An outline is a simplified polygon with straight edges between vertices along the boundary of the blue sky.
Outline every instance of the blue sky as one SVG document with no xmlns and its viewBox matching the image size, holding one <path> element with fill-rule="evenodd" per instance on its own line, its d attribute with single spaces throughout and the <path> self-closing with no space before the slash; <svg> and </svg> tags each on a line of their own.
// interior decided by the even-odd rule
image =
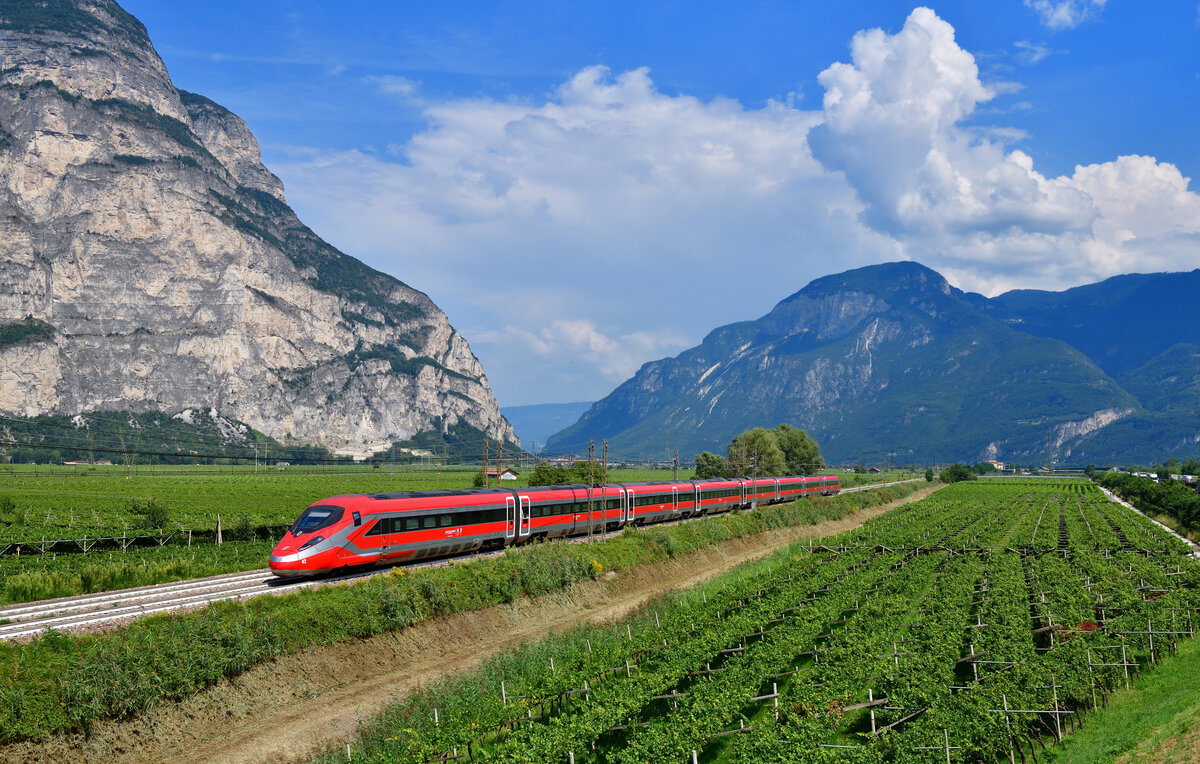
<svg viewBox="0 0 1200 764">
<path fill-rule="evenodd" d="M 876 262 L 910 257 L 942 271 L 954 284 L 991 294 L 1013 287 L 1061 288 L 1124 272 L 1200 267 L 1200 200 L 1187 180 L 1200 171 L 1196 113 L 1200 106 L 1200 11 L 1194 1 L 1135 3 L 1124 0 L 1017 0 L 936 4 L 773 2 L 590 3 L 174 2 L 122 1 L 146 25 L 177 86 L 211 97 L 246 119 L 301 218 L 337 247 L 431 294 L 479 355 L 502 405 L 594 399 L 605 395 L 645 361 L 680 352 L 723 323 L 756 317 L 815 277 Z"/>
</svg>

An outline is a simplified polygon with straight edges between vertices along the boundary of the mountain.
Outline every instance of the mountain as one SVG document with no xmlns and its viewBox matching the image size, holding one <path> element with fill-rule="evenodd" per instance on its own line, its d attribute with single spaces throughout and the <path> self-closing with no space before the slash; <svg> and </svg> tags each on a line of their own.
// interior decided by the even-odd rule
<svg viewBox="0 0 1200 764">
<path fill-rule="evenodd" d="M 759 319 L 721 327 L 678 357 L 651 362 L 546 444 L 552 451 L 579 450 L 588 437 L 608 438 L 611 452 L 655 452 L 664 445 L 690 457 L 703 449 L 721 451 L 732 435 L 748 427 L 786 423 L 808 430 L 831 462 L 863 460 L 882 461 L 894 452 L 893 461 L 1069 458 L 1084 442 L 1093 442 L 1098 432 L 1142 409 L 1140 402 L 1083 353 L 1058 338 L 1034 336 L 989 313 L 987 299 L 955 290 L 936 272 L 912 262 L 872 266 L 816 280 Z"/>
<path fill-rule="evenodd" d="M 573 423 L 591 406 L 592 402 L 572 402 L 557 404 L 542 404 L 502 407 L 500 411 L 511 424 L 524 445 L 532 450 L 534 444 L 544 444 L 551 435 Z"/>
<path fill-rule="evenodd" d="M 282 183 L 261 162 L 257 141 L 240 118 L 203 96 L 176 89 L 141 23 L 110 0 L 0 0 L 0 414 L 23 417 L 114 411 L 175 413 L 190 409 L 211 410 L 280 440 L 333 446 L 404 438 L 461 424 L 508 441 L 516 436 L 501 414 L 482 368 L 464 339 L 427 295 L 338 251 L 303 224 L 287 204 Z"/>
<path fill-rule="evenodd" d="M 1056 292 L 1036 290 L 1018 290 L 1005 293 L 987 301 L 985 311 L 1034 336 L 1059 339 L 1081 350 L 1117 380 L 1178 343 L 1181 335 L 1196 340 L 1200 319 L 1200 273 L 1199 269 L 1184 273 L 1134 274 L 1113 277 L 1097 283 Z"/>
<path fill-rule="evenodd" d="M 1138 400 L 1142 408 L 1073 444 L 1072 457 L 1076 463 L 1121 461 L 1125 463 L 1156 463 L 1171 455 L 1189 457 L 1200 453 L 1200 314 L 1200 269 L 1191 272 L 1123 275 L 1059 292 L 1020 290 L 1006 293 L 988 301 L 985 311 L 1030 334 L 1063 340 L 1088 355 Z"/>
</svg>

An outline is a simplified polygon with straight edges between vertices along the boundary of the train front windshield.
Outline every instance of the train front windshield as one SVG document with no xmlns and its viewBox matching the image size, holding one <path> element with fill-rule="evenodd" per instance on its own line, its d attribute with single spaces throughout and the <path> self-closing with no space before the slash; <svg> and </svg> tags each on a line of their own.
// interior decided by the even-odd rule
<svg viewBox="0 0 1200 764">
<path fill-rule="evenodd" d="M 290 529 L 294 536 L 298 536 L 330 526 L 340 520 L 345 510 L 341 507 L 330 505 L 314 505 L 307 509 Z"/>
</svg>

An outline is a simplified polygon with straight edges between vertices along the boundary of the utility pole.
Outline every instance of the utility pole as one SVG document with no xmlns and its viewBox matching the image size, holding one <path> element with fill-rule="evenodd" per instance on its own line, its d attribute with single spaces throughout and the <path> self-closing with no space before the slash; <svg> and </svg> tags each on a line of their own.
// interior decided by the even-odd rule
<svg viewBox="0 0 1200 764">
<path fill-rule="evenodd" d="M 589 438 L 588 445 L 588 506 L 587 504 L 588 539 L 589 543 L 593 541 L 593 492 L 592 488 L 594 481 L 594 476 L 593 472 L 594 464 L 594 439 Z"/>
<path fill-rule="evenodd" d="M 501 487 L 502 471 L 503 470 L 502 463 L 502 454 L 503 440 L 502 437 L 498 439 L 498 449 L 497 472 L 497 488 Z"/>
<path fill-rule="evenodd" d="M 485 436 L 485 448 L 483 466 L 483 471 L 485 487 L 490 488 L 490 480 L 487 473 L 489 467 L 490 449 L 490 440 Z"/>
<path fill-rule="evenodd" d="M 258 444 L 256 441 L 253 445 L 255 454 L 255 473 L 257 473 L 259 469 L 259 449 Z"/>
<path fill-rule="evenodd" d="M 674 481 L 679 481 L 679 462 L 678 451 L 676 448 L 674 451 L 673 468 L 673 477 Z"/>
<path fill-rule="evenodd" d="M 125 480 L 131 480 L 131 459 L 129 451 L 123 434 L 120 437 L 121 446 L 124 454 Z"/>
<path fill-rule="evenodd" d="M 607 526 L 607 507 L 608 501 L 607 492 L 608 478 L 607 471 L 608 465 L 607 450 L 607 439 L 602 439 L 602 457 L 603 513 L 605 518 L 602 530 L 602 540 L 606 538 Z"/>
</svg>

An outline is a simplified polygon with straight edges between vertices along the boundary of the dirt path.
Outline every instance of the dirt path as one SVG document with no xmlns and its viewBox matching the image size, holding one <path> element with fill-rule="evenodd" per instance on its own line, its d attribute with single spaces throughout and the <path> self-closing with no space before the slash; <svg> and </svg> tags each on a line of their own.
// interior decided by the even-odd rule
<svg viewBox="0 0 1200 764">
<path fill-rule="evenodd" d="M 164 704 L 130 721 L 97 724 L 89 738 L 82 735 L 57 736 L 41 743 L 0 747 L 0 761 L 58 761 L 119 763 L 149 761 L 216 762 L 287 762 L 301 760 L 353 737 L 360 719 L 370 718 L 391 701 L 448 672 L 470 669 L 494 653 L 549 631 L 568 629 L 585 619 L 599 622 L 617 620 L 661 592 L 690 587 L 796 540 L 840 533 L 901 504 L 918 500 L 937 488 L 933 485 L 895 503 L 856 512 L 844 518 L 814 526 L 790 528 L 730 542 L 664 563 L 639 566 L 599 582 L 586 582 L 571 591 L 433 620 L 398 632 L 283 657 L 184 700 Z"/>
</svg>

